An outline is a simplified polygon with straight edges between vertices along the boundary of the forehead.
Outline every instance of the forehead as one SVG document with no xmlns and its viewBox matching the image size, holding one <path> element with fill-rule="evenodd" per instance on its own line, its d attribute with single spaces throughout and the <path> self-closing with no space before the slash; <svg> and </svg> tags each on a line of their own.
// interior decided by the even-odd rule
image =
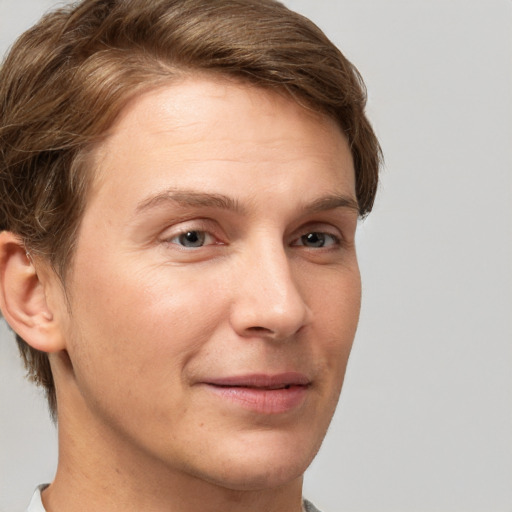
<svg viewBox="0 0 512 512">
<path fill-rule="evenodd" d="M 289 173 L 295 174 L 299 183 L 300 171 L 309 170 L 310 176 L 319 181 L 334 178 L 345 182 L 342 186 L 353 192 L 354 186 L 353 162 L 346 139 L 335 121 L 325 115 L 303 107 L 287 96 L 265 89 L 225 79 L 208 77 L 189 77 L 179 82 L 159 87 L 141 94 L 130 100 L 118 117 L 105 139 L 93 151 L 94 180 L 92 195 L 116 194 L 117 181 L 140 182 L 140 186 L 150 192 L 152 187 L 170 186 L 206 184 L 220 174 L 231 177 L 234 182 L 250 184 L 252 180 L 265 176 L 272 181 Z M 328 173 L 315 172 L 315 168 L 328 168 Z"/>
</svg>

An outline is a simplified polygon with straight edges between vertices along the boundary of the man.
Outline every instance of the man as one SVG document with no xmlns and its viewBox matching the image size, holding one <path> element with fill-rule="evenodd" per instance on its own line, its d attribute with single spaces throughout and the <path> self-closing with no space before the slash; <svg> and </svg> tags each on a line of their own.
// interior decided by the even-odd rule
<svg viewBox="0 0 512 512">
<path fill-rule="evenodd" d="M 272 0 L 154 0 L 87 0 L 49 15 L 21 37 L 5 61 L 0 76 L 1 121 L 0 294 L 2 313 L 14 331 L 31 377 L 46 389 L 51 410 L 59 426 L 59 463 L 54 482 L 37 490 L 30 511 L 283 511 L 316 510 L 302 498 L 302 476 L 318 450 L 335 409 L 358 319 L 360 303 L 360 281 L 354 243 L 357 218 L 371 211 L 377 184 L 379 145 L 364 114 L 365 94 L 356 70 L 312 23 Z"/>
</svg>

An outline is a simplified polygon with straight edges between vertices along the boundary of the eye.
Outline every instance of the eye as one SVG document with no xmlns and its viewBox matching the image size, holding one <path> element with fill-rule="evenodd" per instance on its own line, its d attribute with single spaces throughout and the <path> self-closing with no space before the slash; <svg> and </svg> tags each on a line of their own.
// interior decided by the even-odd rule
<svg viewBox="0 0 512 512">
<path fill-rule="evenodd" d="M 205 231 L 197 230 L 188 230 L 172 237 L 168 239 L 168 243 L 179 245 L 186 248 L 196 248 L 201 247 L 207 245 L 211 245 L 215 243 L 214 237 Z"/>
<path fill-rule="evenodd" d="M 320 232 L 309 232 L 302 236 L 291 245 L 298 246 L 302 246 L 310 248 L 318 248 L 329 247 L 335 245 L 339 245 L 340 241 L 339 238 L 334 235 L 328 233 Z"/>
</svg>

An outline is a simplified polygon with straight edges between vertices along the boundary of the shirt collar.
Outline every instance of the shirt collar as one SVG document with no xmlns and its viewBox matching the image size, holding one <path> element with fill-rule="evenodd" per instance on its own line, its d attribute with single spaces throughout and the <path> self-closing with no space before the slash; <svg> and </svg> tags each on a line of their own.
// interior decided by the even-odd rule
<svg viewBox="0 0 512 512">
<path fill-rule="evenodd" d="M 42 484 L 36 488 L 26 512 L 46 512 L 42 503 L 41 497 L 41 493 L 49 484 Z"/>
</svg>

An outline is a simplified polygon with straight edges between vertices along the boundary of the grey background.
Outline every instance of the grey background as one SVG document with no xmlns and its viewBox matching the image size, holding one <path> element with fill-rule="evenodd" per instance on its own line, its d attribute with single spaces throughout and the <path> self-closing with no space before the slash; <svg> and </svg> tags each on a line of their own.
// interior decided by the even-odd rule
<svg viewBox="0 0 512 512">
<path fill-rule="evenodd" d="M 512 1 L 506 0 L 287 0 L 288 5 L 312 18 L 359 68 L 369 88 L 368 111 L 383 145 L 386 161 L 375 211 L 360 227 L 358 238 L 364 289 L 362 317 L 339 408 L 323 448 L 306 477 L 305 494 L 326 512 L 512 511 L 512 32 Z M 2 324 L 0 330 L 0 511 L 23 511 L 36 484 L 51 480 L 56 462 L 56 436 L 39 392 L 26 383 L 10 336 Z M 50 0 L 0 0 L 0 52 L 4 52 L 14 39 L 56 1 Z"/>
</svg>

